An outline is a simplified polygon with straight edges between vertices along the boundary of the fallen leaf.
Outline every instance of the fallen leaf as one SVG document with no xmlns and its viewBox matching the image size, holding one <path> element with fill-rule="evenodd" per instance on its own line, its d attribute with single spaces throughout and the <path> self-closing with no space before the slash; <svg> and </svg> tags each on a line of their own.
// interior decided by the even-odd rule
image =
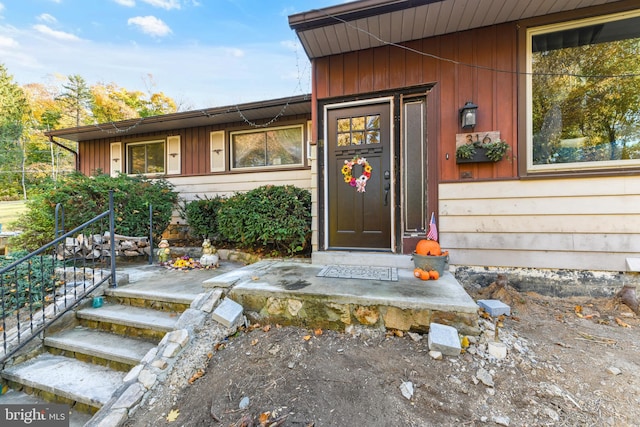
<svg viewBox="0 0 640 427">
<path fill-rule="evenodd" d="M 257 339 L 255 339 L 251 341 L 251 345 L 253 346 L 258 345 L 256 344 L 260 341 Z"/>
<path fill-rule="evenodd" d="M 480 312 L 480 316 L 485 319 L 490 320 L 492 320 L 491 316 L 484 310 L 481 310 Z"/>
<path fill-rule="evenodd" d="M 179 415 L 179 410 L 175 409 L 174 409 L 170 411 L 166 418 L 167 422 L 172 422 L 176 421 L 176 420 Z"/>
<path fill-rule="evenodd" d="M 403 337 L 404 335 L 403 331 L 397 330 L 395 330 L 393 331 L 395 336 L 399 337 Z"/>
<path fill-rule="evenodd" d="M 225 348 L 226 346 L 226 344 L 224 343 L 216 343 L 214 347 L 215 352 L 216 351 L 219 351 Z"/>
<path fill-rule="evenodd" d="M 574 307 L 574 311 L 577 316 L 581 318 L 583 317 L 582 313 L 582 309 L 583 309 L 581 305 L 577 305 Z"/>
<path fill-rule="evenodd" d="M 211 359 L 213 357 L 213 353 L 212 352 L 208 352 L 210 353 L 207 353 L 207 359 Z"/>
<path fill-rule="evenodd" d="M 268 410 L 267 412 L 264 412 L 259 415 L 259 420 L 260 424 L 265 425 L 269 421 L 271 414 Z"/>
<path fill-rule="evenodd" d="M 314 334 L 317 336 L 324 334 L 323 333 L 322 329 L 316 329 L 315 331 L 314 329 Z"/>
<path fill-rule="evenodd" d="M 190 379 L 188 381 L 189 384 L 193 384 L 195 381 L 203 376 L 205 372 L 203 369 L 199 369 L 196 373 L 194 373 Z"/>
<path fill-rule="evenodd" d="M 259 276 L 252 276 L 252 280 L 255 281 L 259 280 Z"/>
<path fill-rule="evenodd" d="M 464 336 L 461 340 L 461 347 L 464 349 L 466 349 L 470 344 L 469 340 L 467 336 Z"/>
<path fill-rule="evenodd" d="M 304 337 L 303 335 L 303 340 L 308 341 L 311 339 L 311 335 L 305 335 Z"/>
<path fill-rule="evenodd" d="M 620 319 L 616 317 L 615 320 L 618 325 L 622 327 L 629 328 L 631 328 L 631 326 Z"/>
<path fill-rule="evenodd" d="M 267 326 L 266 324 L 263 328 L 263 331 L 266 332 L 267 332 L 271 329 L 271 325 L 269 323 Z"/>
</svg>

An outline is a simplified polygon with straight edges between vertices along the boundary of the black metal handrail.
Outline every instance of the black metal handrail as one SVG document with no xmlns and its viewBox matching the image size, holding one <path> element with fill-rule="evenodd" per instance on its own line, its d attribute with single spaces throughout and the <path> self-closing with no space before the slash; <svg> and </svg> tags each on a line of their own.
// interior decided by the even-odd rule
<svg viewBox="0 0 640 427">
<path fill-rule="evenodd" d="M 2 320 L 2 342 L 0 357 L 0 364 L 4 362 L 64 314 L 76 306 L 97 288 L 110 279 L 112 288 L 117 286 L 116 275 L 114 232 L 114 213 L 113 190 L 109 195 L 109 210 L 101 214 L 70 231 L 59 236 L 49 243 L 20 259 L 0 269 L 0 305 Z M 98 242 L 99 248 L 92 248 L 91 253 L 88 257 L 66 256 L 69 248 L 69 241 L 75 242 L 74 237 L 107 218 L 110 244 L 107 252 L 103 247 L 102 242 Z M 101 268 L 107 256 L 111 259 L 109 269 Z M 75 253 L 76 247 L 72 243 L 70 253 Z M 103 224 L 99 229 L 103 230 L 107 228 Z"/>
</svg>

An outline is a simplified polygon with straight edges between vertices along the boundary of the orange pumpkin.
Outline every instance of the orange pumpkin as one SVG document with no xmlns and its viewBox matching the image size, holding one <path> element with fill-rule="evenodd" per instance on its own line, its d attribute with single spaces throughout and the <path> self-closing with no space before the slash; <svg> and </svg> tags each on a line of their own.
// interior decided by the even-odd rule
<svg viewBox="0 0 640 427">
<path fill-rule="evenodd" d="M 415 277 L 417 278 L 421 278 L 421 274 L 423 271 L 423 270 L 419 268 L 415 268 L 413 272 Z"/>
<path fill-rule="evenodd" d="M 437 280 L 438 280 L 440 276 L 438 272 L 439 271 L 434 270 L 430 270 L 429 273 L 430 279 Z"/>
<path fill-rule="evenodd" d="M 425 281 L 430 279 L 430 275 L 428 271 L 422 270 L 421 269 L 420 278 L 421 280 Z"/>
<path fill-rule="evenodd" d="M 422 239 L 417 243 L 415 251 L 418 255 L 426 255 L 441 256 L 441 248 L 438 242 L 434 240 Z"/>
</svg>

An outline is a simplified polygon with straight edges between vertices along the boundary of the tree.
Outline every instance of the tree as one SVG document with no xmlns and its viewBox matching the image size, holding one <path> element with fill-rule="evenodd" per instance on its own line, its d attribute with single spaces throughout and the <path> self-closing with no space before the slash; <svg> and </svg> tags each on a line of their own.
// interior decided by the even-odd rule
<svg viewBox="0 0 640 427">
<path fill-rule="evenodd" d="M 93 117 L 97 123 L 107 123 L 139 117 L 138 113 L 134 107 L 137 103 L 132 100 L 131 93 L 113 83 L 108 84 L 97 84 L 91 87 L 92 98 L 93 98 L 91 107 Z"/>
<path fill-rule="evenodd" d="M 56 99 L 61 102 L 64 107 L 64 112 L 73 118 L 74 124 L 77 128 L 83 124 L 88 124 L 91 109 L 92 95 L 90 90 L 85 80 L 79 75 L 71 75 L 67 77 L 68 83 L 62 85 L 64 90 Z"/>
<path fill-rule="evenodd" d="M 4 65 L 0 63 L 0 183 L 0 197 L 15 197 L 19 187 L 19 172 L 22 159 L 21 140 L 23 134 L 25 118 L 29 115 L 29 105 L 24 92 L 20 86 L 13 81 L 13 77 L 9 75 Z"/>
</svg>

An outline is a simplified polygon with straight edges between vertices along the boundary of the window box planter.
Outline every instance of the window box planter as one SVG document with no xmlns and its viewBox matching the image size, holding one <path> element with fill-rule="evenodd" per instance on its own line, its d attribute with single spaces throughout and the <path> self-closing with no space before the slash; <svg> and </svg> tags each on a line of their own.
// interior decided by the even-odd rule
<svg viewBox="0 0 640 427">
<path fill-rule="evenodd" d="M 502 160 L 506 155 L 509 145 L 500 139 L 495 142 L 479 143 L 478 142 L 465 144 L 458 147 L 456 151 L 456 164 L 472 163 L 495 162 Z"/>
</svg>

